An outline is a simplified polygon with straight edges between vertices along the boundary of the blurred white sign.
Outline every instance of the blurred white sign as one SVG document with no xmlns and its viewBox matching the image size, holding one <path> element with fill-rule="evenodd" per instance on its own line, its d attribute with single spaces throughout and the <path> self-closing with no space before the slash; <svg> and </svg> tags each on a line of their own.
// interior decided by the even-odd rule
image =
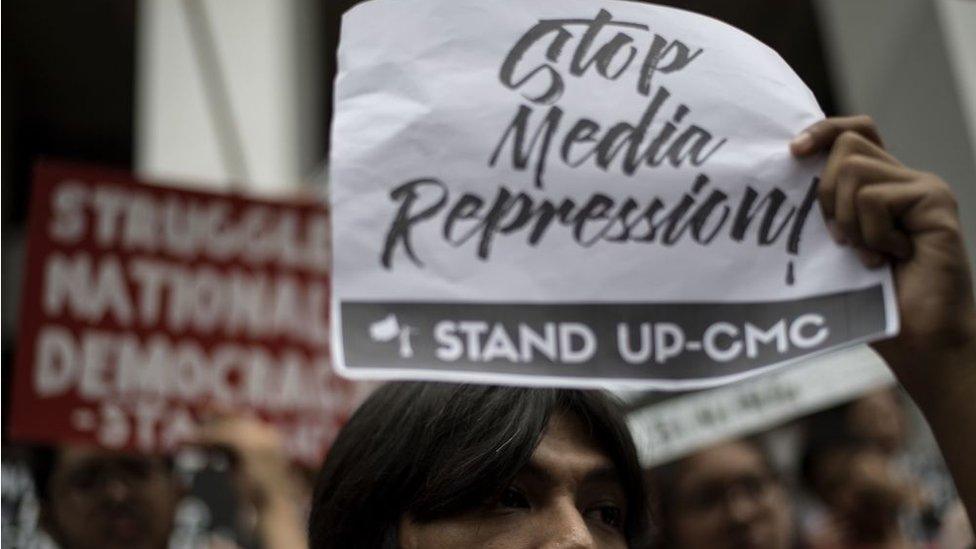
<svg viewBox="0 0 976 549">
<path fill-rule="evenodd" d="M 628 422 L 643 466 L 649 467 L 689 454 L 725 439 L 752 434 L 782 424 L 799 417 L 851 399 L 877 388 L 893 385 L 895 380 L 883 361 L 867 347 L 861 346 L 814 359 L 799 365 L 730 386 L 673 398 L 631 413 Z"/>
<path fill-rule="evenodd" d="M 691 12 L 631 2 L 579 0 L 426 0 L 420 1 L 372 0 L 345 14 L 340 47 L 330 173 L 334 226 L 334 364 L 344 376 L 591 386 L 608 381 L 648 387 L 691 388 L 727 382 L 801 357 L 898 331 L 889 271 L 866 271 L 850 251 L 831 242 L 814 198 L 822 160 L 796 161 L 788 152 L 789 139 L 823 116 L 809 90 L 774 52 L 739 30 Z"/>
</svg>

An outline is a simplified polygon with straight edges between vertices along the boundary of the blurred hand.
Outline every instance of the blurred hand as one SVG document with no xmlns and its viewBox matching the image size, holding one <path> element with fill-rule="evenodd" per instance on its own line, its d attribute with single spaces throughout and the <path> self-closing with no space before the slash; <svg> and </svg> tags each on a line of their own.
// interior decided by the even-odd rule
<svg viewBox="0 0 976 549">
<path fill-rule="evenodd" d="M 253 417 L 219 412 L 212 418 L 202 423 L 188 443 L 197 446 L 220 449 L 229 452 L 233 458 L 235 475 L 242 497 L 252 505 L 257 513 L 257 526 L 264 548 L 303 548 L 306 543 L 299 502 L 301 491 L 292 470 L 290 461 L 284 451 L 281 436 L 273 426 Z"/>
<path fill-rule="evenodd" d="M 825 119 L 806 129 L 790 145 L 795 156 L 805 157 L 829 150 L 829 157 L 820 181 L 819 200 L 827 223 L 838 243 L 853 246 L 866 266 L 879 267 L 890 261 L 893 267 L 902 330 L 896 338 L 875 344 L 875 348 L 893 368 L 905 384 L 918 386 L 923 376 L 932 375 L 925 366 L 953 362 L 946 357 L 972 344 L 976 334 L 976 316 L 971 279 L 955 199 L 948 185 L 936 175 L 908 168 L 884 150 L 877 128 L 868 116 Z"/>
<path fill-rule="evenodd" d="M 244 497 L 258 509 L 264 507 L 271 496 L 279 495 L 283 490 L 287 490 L 294 484 L 289 461 L 284 452 L 280 435 L 274 427 L 258 419 L 244 416 L 221 413 L 201 424 L 190 443 L 198 446 L 225 450 L 233 457 L 235 474 Z"/>
</svg>

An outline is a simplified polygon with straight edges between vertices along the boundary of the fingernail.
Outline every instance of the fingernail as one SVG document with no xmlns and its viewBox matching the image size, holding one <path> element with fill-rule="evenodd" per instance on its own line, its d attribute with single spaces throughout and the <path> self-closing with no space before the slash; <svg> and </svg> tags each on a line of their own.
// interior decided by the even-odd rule
<svg viewBox="0 0 976 549">
<path fill-rule="evenodd" d="M 799 134 L 791 141 L 790 146 L 791 150 L 795 153 L 800 154 L 807 152 L 813 145 L 813 138 L 810 132 L 804 131 Z"/>
<path fill-rule="evenodd" d="M 831 236 L 836 243 L 840 245 L 847 245 L 848 241 L 837 225 L 835 221 L 831 219 L 826 221 L 826 225 Z"/>
</svg>

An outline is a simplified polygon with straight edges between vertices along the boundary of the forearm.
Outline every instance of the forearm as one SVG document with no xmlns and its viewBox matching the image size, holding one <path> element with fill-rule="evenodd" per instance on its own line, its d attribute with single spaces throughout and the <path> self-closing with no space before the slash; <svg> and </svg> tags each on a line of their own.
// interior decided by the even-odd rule
<svg viewBox="0 0 976 549">
<path fill-rule="evenodd" d="M 259 510 L 258 525 L 258 531 L 262 545 L 266 549 L 280 549 L 303 548 L 307 546 L 304 522 L 297 500 L 282 494 L 270 497 Z"/>
<path fill-rule="evenodd" d="M 959 207 L 949 184 L 933 174 L 908 168 L 884 149 L 875 124 L 867 116 L 824 119 L 803 130 L 791 144 L 793 154 L 802 158 L 830 150 L 818 187 L 818 198 L 826 221 L 837 230 L 837 243 L 854 246 L 866 267 L 873 268 L 891 262 L 902 323 L 901 333 L 895 338 L 874 344 L 924 413 L 933 430 L 969 515 L 976 525 L 976 307 L 959 217 Z"/>
<path fill-rule="evenodd" d="M 972 523 L 976 525 L 976 330 L 964 344 L 945 350 L 938 356 L 928 360 L 921 360 L 917 357 L 903 357 L 902 361 L 914 364 L 892 364 L 903 384 L 923 413 L 935 436 Z"/>
</svg>

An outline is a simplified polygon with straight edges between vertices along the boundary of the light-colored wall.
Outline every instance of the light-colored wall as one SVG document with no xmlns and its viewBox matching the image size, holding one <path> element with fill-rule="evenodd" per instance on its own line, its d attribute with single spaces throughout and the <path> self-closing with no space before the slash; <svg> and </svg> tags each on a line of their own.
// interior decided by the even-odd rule
<svg viewBox="0 0 976 549">
<path fill-rule="evenodd" d="M 188 0 L 202 3 L 207 12 L 230 97 L 230 107 L 240 129 L 250 181 L 245 182 L 249 191 L 265 194 L 291 190 L 310 173 L 317 159 L 322 132 L 316 70 L 321 53 L 317 51 L 314 3 L 310 0 Z M 139 8 L 136 127 L 136 167 L 141 176 L 154 179 L 206 182 L 217 187 L 226 186 L 231 175 L 221 157 L 196 56 L 187 21 L 185 0 L 141 0 Z"/>
<path fill-rule="evenodd" d="M 976 268 L 976 149 L 971 128 L 976 127 L 975 81 L 976 48 L 974 2 L 963 0 L 817 0 L 840 103 L 847 113 L 865 113 L 874 117 L 890 150 L 907 165 L 938 174 L 952 185 L 958 197 L 971 260 Z"/>
<path fill-rule="evenodd" d="M 937 8 L 949 59 L 952 66 L 961 104 L 968 127 L 973 158 L 976 159 L 976 0 L 937 0 Z"/>
</svg>

